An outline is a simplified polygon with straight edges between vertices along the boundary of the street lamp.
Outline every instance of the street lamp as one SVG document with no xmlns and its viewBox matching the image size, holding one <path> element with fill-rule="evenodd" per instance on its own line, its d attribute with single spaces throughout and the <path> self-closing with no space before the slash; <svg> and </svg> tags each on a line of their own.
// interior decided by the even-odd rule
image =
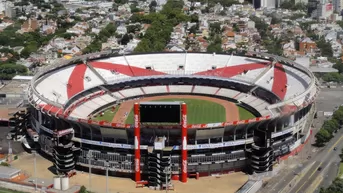
<svg viewBox="0 0 343 193">
<path fill-rule="evenodd" d="M 169 187 L 168 181 L 168 177 L 171 173 L 171 168 L 169 165 L 168 168 L 167 166 L 164 170 L 165 175 L 166 173 L 165 182 L 166 193 L 168 193 Z"/>
<path fill-rule="evenodd" d="M 108 169 L 110 165 L 108 161 L 108 159 L 105 163 L 106 171 L 106 193 L 109 193 L 108 188 Z"/>
<path fill-rule="evenodd" d="M 32 152 L 34 156 L 34 173 L 35 187 L 35 191 L 37 191 L 37 182 L 36 167 L 36 151 L 34 150 L 32 150 Z"/>
<path fill-rule="evenodd" d="M 91 192 L 91 164 L 92 154 L 92 150 L 89 150 L 87 155 L 88 159 L 89 171 L 89 189 Z"/>
</svg>

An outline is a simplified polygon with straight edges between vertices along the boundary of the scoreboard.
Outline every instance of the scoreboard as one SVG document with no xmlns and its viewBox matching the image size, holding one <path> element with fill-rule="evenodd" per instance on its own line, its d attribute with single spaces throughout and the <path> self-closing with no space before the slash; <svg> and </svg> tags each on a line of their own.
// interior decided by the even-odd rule
<svg viewBox="0 0 343 193">
<path fill-rule="evenodd" d="M 139 104 L 140 116 L 140 122 L 143 123 L 181 123 L 181 103 L 183 102 L 143 102 Z"/>
</svg>

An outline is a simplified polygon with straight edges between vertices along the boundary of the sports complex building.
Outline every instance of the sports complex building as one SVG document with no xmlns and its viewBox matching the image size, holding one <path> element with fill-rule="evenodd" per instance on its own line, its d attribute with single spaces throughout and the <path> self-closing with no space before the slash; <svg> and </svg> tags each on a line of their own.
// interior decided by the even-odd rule
<svg viewBox="0 0 343 193">
<path fill-rule="evenodd" d="M 92 54 L 61 61 L 40 71 L 32 80 L 29 90 L 30 113 L 29 127 L 40 136 L 36 143 L 39 149 L 52 157 L 57 170 L 62 173 L 75 169 L 86 169 L 90 166 L 97 172 L 108 170 L 113 174 L 131 176 L 138 182 L 143 180 L 159 184 L 166 176 L 186 182 L 187 178 L 195 174 L 201 176 L 232 171 L 245 170 L 258 173 L 272 170 L 273 163 L 280 158 L 296 152 L 309 137 L 311 130 L 311 124 L 315 111 L 314 101 L 319 91 L 315 77 L 308 69 L 288 59 L 268 54 L 250 52 L 242 55 L 199 53 L 163 53 L 116 55 L 109 53 Z M 225 110 L 218 102 L 212 102 L 217 108 L 197 110 L 213 99 L 229 105 Z M 193 105 L 191 99 L 204 101 Z M 171 175 L 166 175 L 167 171 L 162 168 L 170 168 Z M 203 121 L 199 117 L 203 117 L 207 121 Z"/>
</svg>

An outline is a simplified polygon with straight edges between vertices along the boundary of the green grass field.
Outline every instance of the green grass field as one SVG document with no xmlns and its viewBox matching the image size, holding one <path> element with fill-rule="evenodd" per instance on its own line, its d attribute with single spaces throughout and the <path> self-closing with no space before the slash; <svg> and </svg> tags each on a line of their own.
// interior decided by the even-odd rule
<svg viewBox="0 0 343 193">
<path fill-rule="evenodd" d="M 225 108 L 221 105 L 217 103 L 206 100 L 194 99 L 185 99 L 167 98 L 169 99 L 154 100 L 157 101 L 181 101 L 186 103 L 187 105 L 188 116 L 187 118 L 188 124 L 214 123 L 219 122 L 225 122 Z M 113 118 L 118 109 L 117 107 L 113 113 L 111 108 L 104 111 L 104 115 L 100 117 L 100 116 L 94 118 L 94 120 L 101 121 L 105 121 L 112 122 Z M 247 110 L 243 108 L 238 106 L 239 112 L 240 120 L 244 120 L 256 117 L 252 113 Z M 133 110 L 131 110 L 126 120 L 125 124 L 134 124 L 133 115 Z"/>
<path fill-rule="evenodd" d="M 104 111 L 104 115 L 102 116 L 100 116 L 94 117 L 94 120 L 99 121 L 103 121 L 112 122 L 114 116 L 116 112 L 117 112 L 119 108 L 116 108 L 114 112 L 112 112 L 112 108 L 111 108 L 109 109 L 108 109 Z"/>
<path fill-rule="evenodd" d="M 245 120 L 253 118 L 255 118 L 255 116 L 249 111 L 244 108 L 240 107 L 241 106 L 238 106 L 239 112 L 240 120 Z"/>
<path fill-rule="evenodd" d="M 187 104 L 188 117 L 187 118 L 188 124 L 214 123 L 219 122 L 225 122 L 225 116 L 226 118 L 225 112 L 225 108 L 221 105 L 217 103 L 205 100 L 193 99 L 183 99 L 181 100 Z M 254 115 L 245 109 L 240 107 L 237 108 L 239 108 L 240 120 L 250 119 L 255 117 Z M 127 121 L 126 119 L 126 124 L 132 124 L 134 123 L 133 116 L 133 111 L 131 111 L 128 116 Z M 159 101 L 180 101 L 180 99 L 176 99 L 170 98 L 171 99 L 166 99 L 156 100 Z"/>
</svg>

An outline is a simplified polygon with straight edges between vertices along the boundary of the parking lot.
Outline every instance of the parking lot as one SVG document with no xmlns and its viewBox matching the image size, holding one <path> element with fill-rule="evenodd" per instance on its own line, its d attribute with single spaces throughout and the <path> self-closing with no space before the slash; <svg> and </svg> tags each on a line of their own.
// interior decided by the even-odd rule
<svg viewBox="0 0 343 193">
<path fill-rule="evenodd" d="M 339 88 L 322 88 L 318 97 L 317 98 L 317 110 L 320 111 L 328 112 L 333 111 L 336 106 L 341 106 L 339 105 L 343 104 L 343 88 L 341 87 L 337 87 Z"/>
<path fill-rule="evenodd" d="M 11 131 L 12 130 L 7 127 L 0 127 L 0 154 L 8 154 L 9 146 L 10 145 L 11 145 L 12 151 L 13 154 L 17 154 L 23 152 L 24 152 L 24 150 L 21 143 L 19 142 L 15 142 L 11 140 L 7 140 L 6 137 L 9 131 Z"/>
</svg>

